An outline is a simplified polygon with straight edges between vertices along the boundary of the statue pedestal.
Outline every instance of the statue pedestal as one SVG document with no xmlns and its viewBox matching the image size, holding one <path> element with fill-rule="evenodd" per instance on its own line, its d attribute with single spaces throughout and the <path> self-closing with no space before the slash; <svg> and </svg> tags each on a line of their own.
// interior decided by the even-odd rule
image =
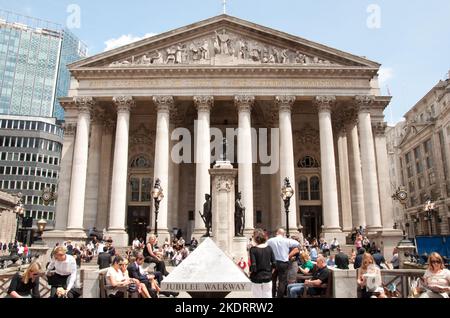
<svg viewBox="0 0 450 318">
<path fill-rule="evenodd" d="M 250 240 L 246 237 L 234 237 L 233 240 L 231 255 L 234 260 L 236 264 L 241 260 L 241 257 L 243 260 L 247 265 L 244 271 L 247 275 L 249 272 L 248 262 L 249 260 L 249 255 L 247 251 L 247 246 Z"/>
<path fill-rule="evenodd" d="M 229 161 L 219 161 L 209 172 L 212 177 L 212 238 L 220 249 L 230 256 L 233 254 L 234 222 L 235 200 L 235 180 L 237 173 L 237 169 L 234 169 Z"/>
</svg>

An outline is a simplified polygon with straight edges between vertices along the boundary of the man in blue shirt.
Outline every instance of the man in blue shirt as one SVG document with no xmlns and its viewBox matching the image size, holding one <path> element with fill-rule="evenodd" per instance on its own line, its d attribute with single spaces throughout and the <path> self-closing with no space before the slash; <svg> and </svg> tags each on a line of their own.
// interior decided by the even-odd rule
<svg viewBox="0 0 450 318">
<path fill-rule="evenodd" d="M 273 274 L 272 279 L 272 296 L 274 297 L 283 298 L 286 290 L 287 282 L 287 278 L 289 265 L 290 253 L 294 254 L 299 251 L 294 248 L 300 248 L 300 242 L 285 237 L 285 230 L 282 228 L 278 228 L 276 237 L 270 239 L 266 242 L 273 250 L 276 262 L 276 268 Z M 276 285 L 277 279 L 278 277 L 278 290 Z"/>
</svg>

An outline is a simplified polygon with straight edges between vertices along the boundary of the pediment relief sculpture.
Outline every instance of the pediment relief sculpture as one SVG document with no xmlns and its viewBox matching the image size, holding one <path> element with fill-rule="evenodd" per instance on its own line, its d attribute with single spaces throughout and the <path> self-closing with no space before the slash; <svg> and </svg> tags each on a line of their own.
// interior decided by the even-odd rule
<svg viewBox="0 0 450 318">
<path fill-rule="evenodd" d="M 109 64 L 110 67 L 121 67 L 163 65 L 190 65 L 194 64 L 219 65 L 250 65 L 277 64 L 286 64 L 320 66 L 336 64 L 328 60 L 318 56 L 311 55 L 296 49 L 271 45 L 230 32 L 225 29 L 215 31 L 209 35 L 196 39 L 161 48 L 151 50 L 144 53 L 119 60 Z"/>
</svg>

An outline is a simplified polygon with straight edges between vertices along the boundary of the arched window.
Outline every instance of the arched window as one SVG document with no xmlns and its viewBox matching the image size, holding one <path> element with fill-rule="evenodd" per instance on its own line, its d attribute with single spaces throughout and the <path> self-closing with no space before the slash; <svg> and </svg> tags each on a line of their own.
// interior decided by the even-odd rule
<svg viewBox="0 0 450 318">
<path fill-rule="evenodd" d="M 320 182 L 319 177 L 315 176 L 310 178 L 310 194 L 311 200 L 320 200 Z"/>
<path fill-rule="evenodd" d="M 143 155 L 140 155 L 133 159 L 131 163 L 131 168 L 141 168 L 139 169 L 146 168 L 150 168 L 150 161 L 147 157 Z"/>
<path fill-rule="evenodd" d="M 299 188 L 300 196 L 300 200 L 309 200 L 308 180 L 308 178 L 304 176 L 302 176 L 300 177 Z"/>
<path fill-rule="evenodd" d="M 319 162 L 313 157 L 308 155 L 308 156 L 303 157 L 298 163 L 298 167 L 303 168 L 318 168 L 319 166 Z"/>
</svg>

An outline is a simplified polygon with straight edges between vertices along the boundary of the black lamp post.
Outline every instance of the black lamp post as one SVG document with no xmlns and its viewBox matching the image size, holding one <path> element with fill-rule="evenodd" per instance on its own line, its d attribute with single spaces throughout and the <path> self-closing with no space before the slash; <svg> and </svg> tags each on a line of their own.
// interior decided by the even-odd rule
<svg viewBox="0 0 450 318">
<path fill-rule="evenodd" d="M 164 197 L 163 190 L 160 184 L 160 178 L 156 179 L 154 187 L 152 191 L 152 196 L 154 200 L 155 210 L 155 231 L 154 233 L 157 237 L 158 235 L 157 228 L 158 224 L 158 220 L 159 206 L 160 202 Z"/>
<path fill-rule="evenodd" d="M 14 209 L 14 213 L 16 214 L 16 227 L 15 240 L 18 241 L 18 236 L 20 220 L 24 217 L 25 209 L 22 200 L 22 194 L 20 193 L 17 195 L 19 199 Z"/>
<path fill-rule="evenodd" d="M 294 191 L 290 184 L 289 180 L 290 179 L 286 177 L 284 180 L 284 184 L 281 190 L 281 195 L 282 199 L 284 202 L 286 217 L 286 234 L 288 238 L 289 236 L 289 212 L 290 200 L 294 193 Z"/>
</svg>

